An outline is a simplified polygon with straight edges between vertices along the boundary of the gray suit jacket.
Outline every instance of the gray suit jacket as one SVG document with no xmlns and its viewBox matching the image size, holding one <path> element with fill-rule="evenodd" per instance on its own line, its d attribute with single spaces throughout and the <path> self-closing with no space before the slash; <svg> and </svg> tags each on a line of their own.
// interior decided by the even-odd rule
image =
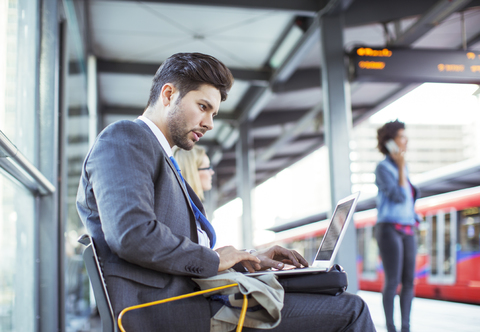
<svg viewBox="0 0 480 332">
<path fill-rule="evenodd" d="M 198 244 L 195 219 L 186 192 L 176 171 L 154 134 L 142 120 L 116 122 L 101 132 L 87 156 L 84 163 L 77 196 L 77 211 L 96 245 L 114 309 L 117 315 L 123 308 L 144 302 L 158 300 L 195 291 L 196 284 L 191 281 L 191 277 L 209 277 L 217 274 L 219 259 L 214 251 Z M 124 319 L 126 330 L 135 331 L 178 330 L 209 331 L 210 310 L 207 301 L 201 296 L 151 308 L 129 312 Z M 191 188 L 187 186 L 192 198 L 202 211 L 203 207 Z M 189 319 L 184 319 L 188 311 Z"/>
</svg>

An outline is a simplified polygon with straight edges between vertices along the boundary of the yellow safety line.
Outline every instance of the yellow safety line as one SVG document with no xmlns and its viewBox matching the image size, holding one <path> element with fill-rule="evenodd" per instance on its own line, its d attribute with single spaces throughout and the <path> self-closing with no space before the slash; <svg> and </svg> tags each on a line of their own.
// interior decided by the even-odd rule
<svg viewBox="0 0 480 332">
<path fill-rule="evenodd" d="M 227 285 L 221 286 L 209 289 L 182 295 L 162 300 L 155 301 L 133 306 L 123 309 L 120 313 L 118 319 L 118 327 L 122 332 L 126 332 L 122 324 L 122 318 L 125 313 L 129 311 L 155 305 L 187 298 L 207 293 L 219 290 L 233 287 L 239 285 L 236 283 Z M 244 301 L 237 328 L 237 332 L 241 332 L 247 309 L 248 302 L 246 294 L 244 294 Z"/>
</svg>

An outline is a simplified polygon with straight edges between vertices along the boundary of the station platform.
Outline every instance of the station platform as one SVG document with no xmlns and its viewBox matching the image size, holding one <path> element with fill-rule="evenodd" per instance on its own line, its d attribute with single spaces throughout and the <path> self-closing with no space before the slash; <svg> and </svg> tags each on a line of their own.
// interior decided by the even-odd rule
<svg viewBox="0 0 480 332">
<path fill-rule="evenodd" d="M 411 318 L 411 332 L 480 332 L 480 305 L 475 305 L 452 302 L 418 298 L 413 299 Z M 368 306 L 377 331 L 378 332 L 386 332 L 381 293 L 376 292 L 360 291 L 357 294 L 364 299 Z M 67 332 L 102 332 L 100 319 L 97 314 L 86 321 L 79 321 L 71 326 L 67 327 Z M 398 331 L 400 328 L 400 313 L 398 296 L 397 295 L 395 306 L 395 320 Z"/>
<path fill-rule="evenodd" d="M 437 332 L 476 332 L 480 331 L 480 305 L 475 305 L 452 302 L 427 299 L 415 297 L 412 304 L 412 309 L 410 321 L 411 328 L 410 332 L 428 332 L 432 331 Z M 363 298 L 368 305 L 374 323 L 378 332 L 386 332 L 385 320 L 383 311 L 382 300 L 382 295 L 376 292 L 360 291 L 357 294 Z M 400 309 L 398 295 L 395 300 L 394 312 L 394 319 L 397 329 L 400 330 Z"/>
</svg>

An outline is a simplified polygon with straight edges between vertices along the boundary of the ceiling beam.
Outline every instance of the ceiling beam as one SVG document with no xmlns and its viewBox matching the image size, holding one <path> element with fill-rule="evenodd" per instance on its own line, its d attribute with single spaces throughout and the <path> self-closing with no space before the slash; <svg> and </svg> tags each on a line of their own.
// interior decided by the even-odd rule
<svg viewBox="0 0 480 332">
<path fill-rule="evenodd" d="M 321 10 L 327 15 L 337 15 L 346 11 L 347 11 L 352 4 L 354 0 L 337 0 L 335 1 L 331 1 Z"/>
<path fill-rule="evenodd" d="M 416 22 L 393 41 L 390 45 L 393 46 L 402 46 L 404 47 L 409 46 L 419 39 L 453 13 L 465 7 L 471 0 L 440 0 L 433 6 Z"/>
<path fill-rule="evenodd" d="M 291 109 L 289 110 L 276 110 L 263 112 L 253 121 L 252 126 L 254 128 L 259 128 L 295 122 L 302 118 L 310 109 Z M 110 105 L 105 105 L 98 110 L 103 115 L 139 116 L 144 113 L 144 109 L 139 107 L 130 107 Z M 214 121 L 223 121 L 236 123 L 238 119 L 236 117 L 233 113 L 220 112 L 215 118 Z M 351 110 L 355 118 L 375 107 L 375 105 L 358 105 Z M 71 115 L 79 115 L 86 114 L 83 109 L 69 109 Z"/>
<path fill-rule="evenodd" d="M 150 3 L 172 3 L 178 5 L 196 5 L 207 6 L 228 7 L 254 9 L 277 10 L 287 11 L 300 14 L 313 16 L 324 7 L 328 0 L 319 0 L 315 1 L 309 0 L 264 0 L 260 1 L 256 0 L 227 0 L 229 1 L 221 0 L 143 0 L 143 2 Z M 123 1 L 134 1 L 132 0 L 120 0 Z"/>
<path fill-rule="evenodd" d="M 405 0 L 401 1 L 367 0 L 355 1 L 345 0 L 340 0 L 340 8 L 344 9 L 345 23 L 346 27 L 358 26 L 380 22 L 388 22 L 404 18 L 423 14 L 437 2 L 437 0 Z M 214 6 L 253 9 L 278 10 L 287 11 L 297 15 L 308 16 L 313 17 L 327 5 L 328 0 L 322 0 L 318 1 L 310 0 L 227 0 L 142 0 L 146 3 L 170 3 L 180 5 Z M 473 1 L 469 7 L 479 5 L 479 1 Z M 133 2 L 136 0 L 115 0 L 122 2 Z"/>
<path fill-rule="evenodd" d="M 438 0 L 410 0 L 396 1 L 374 0 L 362 0 L 360 1 L 355 1 L 344 14 L 345 20 L 345 27 L 352 27 L 370 24 L 375 24 L 379 22 L 390 22 L 405 18 L 424 14 L 438 2 Z M 465 7 L 469 8 L 480 4 L 479 0 L 474 0 Z"/>
<path fill-rule="evenodd" d="M 252 128 L 259 128 L 276 125 L 280 125 L 291 122 L 296 122 L 309 110 L 305 109 L 297 109 L 299 110 L 278 111 L 274 111 L 262 112 L 252 124 Z"/>
<path fill-rule="evenodd" d="M 116 106 L 112 105 L 106 105 L 104 106 L 99 108 L 100 113 L 103 115 L 119 115 L 126 116 L 124 115 L 131 116 L 139 116 L 143 114 L 145 108 L 135 107 Z"/>
<path fill-rule="evenodd" d="M 291 75 L 287 81 L 278 82 L 274 82 L 272 89 L 274 93 L 280 93 L 291 92 L 308 89 L 321 87 L 321 72 L 319 68 L 307 68 L 305 69 L 300 69 L 296 71 Z"/>
<path fill-rule="evenodd" d="M 285 82 L 290 78 L 304 57 L 318 41 L 319 37 L 319 27 L 318 22 L 316 19 L 310 26 L 297 43 L 283 63 L 276 70 L 271 77 L 269 86 L 263 87 L 257 91 L 256 96 L 246 95 L 243 100 L 248 100 L 248 103 L 244 103 L 244 107 L 239 109 L 238 124 L 239 124 L 245 121 L 254 121 L 261 112 L 265 106 L 270 100 L 274 93 L 272 90 L 274 85 L 278 82 Z M 225 141 L 234 144 L 238 137 L 238 128 L 232 128 L 231 132 Z M 225 146 L 226 149 L 232 146 Z"/>
<path fill-rule="evenodd" d="M 118 115 L 137 116 L 142 115 L 145 109 L 140 107 L 130 107 L 111 105 L 105 105 L 99 109 L 100 113 L 104 115 Z M 230 121 L 234 122 L 237 120 L 234 114 L 230 113 L 223 112 L 219 112 L 217 116 L 216 116 L 214 120 L 220 120 L 229 122 Z"/>
<path fill-rule="evenodd" d="M 291 141 L 308 127 L 312 125 L 312 123 L 317 116 L 317 114 L 321 112 L 323 108 L 323 102 L 314 107 L 301 117 L 301 119 L 296 123 L 292 129 L 287 132 L 283 134 L 272 144 L 264 151 L 256 157 L 256 162 L 262 162 L 266 161 L 270 159 L 287 143 Z"/>
<path fill-rule="evenodd" d="M 480 42 L 480 33 L 477 34 L 469 39 L 467 42 L 467 49 L 468 49 L 472 47 L 476 44 Z"/>
<path fill-rule="evenodd" d="M 353 126 L 357 125 L 366 120 L 374 114 L 384 108 L 411 91 L 421 85 L 420 83 L 414 83 L 412 84 L 403 84 L 381 100 L 374 106 L 367 110 L 363 111 L 361 115 L 357 116 L 353 121 Z"/>
<path fill-rule="evenodd" d="M 258 172 L 262 174 L 261 175 L 257 173 L 255 177 L 259 177 L 263 178 L 259 181 L 256 181 L 256 186 L 262 183 L 282 170 L 292 165 L 303 158 L 319 148 L 324 145 L 324 139 L 323 134 L 310 134 L 308 135 L 303 135 L 295 139 L 295 141 L 311 140 L 315 139 L 308 149 L 303 151 L 303 153 L 288 157 L 282 157 L 286 162 L 279 168 L 272 169 L 268 171 L 263 170 Z M 234 174 L 230 174 L 226 173 L 221 178 L 221 185 L 219 190 L 222 194 L 222 196 L 220 204 L 224 204 L 231 200 L 231 199 L 235 198 L 236 191 L 237 180 Z M 264 176 L 266 172 L 268 175 Z"/>
<path fill-rule="evenodd" d="M 318 42 L 320 37 L 318 20 L 314 20 L 310 26 L 293 48 L 282 64 L 279 66 L 273 74 L 271 79 L 271 83 L 272 87 L 275 83 L 281 82 L 285 82 L 291 77 L 305 57 Z"/>
<path fill-rule="evenodd" d="M 378 111 L 385 107 L 412 90 L 419 86 L 421 84 L 409 84 L 407 85 L 401 85 L 400 87 L 384 98 L 377 104 L 366 109 L 365 108 L 365 104 L 358 108 L 362 110 L 360 115 L 353 120 L 353 126 L 355 126 L 367 119 Z M 229 179 L 228 175 L 222 176 L 222 184 L 219 189 L 219 192 L 226 197 L 221 199 L 221 204 L 224 204 L 234 198 L 236 185 L 236 179 L 233 173 Z M 260 140 L 255 138 L 254 143 L 255 145 L 256 140 L 259 148 L 267 148 L 265 153 L 274 154 L 269 157 L 273 157 L 275 153 L 273 153 L 274 147 L 281 144 L 280 139 L 268 139 L 264 138 Z M 281 167 L 283 169 L 293 164 L 310 153 L 324 145 L 324 138 L 320 137 L 320 139 L 312 145 L 310 149 L 306 150 L 303 154 L 301 158 L 294 158 Z M 290 140 L 292 141 L 300 141 L 315 138 L 316 134 L 311 134 L 309 135 L 300 135 Z M 272 170 L 270 173 L 270 177 L 281 171 L 280 170 Z M 257 157 L 257 164 L 264 155 L 263 153 Z M 357 108 L 356 108 L 351 111 L 356 112 Z M 304 116 L 308 116 L 306 112 Z M 319 137 L 322 134 L 318 134 Z M 269 151 L 270 148 L 273 151 Z"/>
<path fill-rule="evenodd" d="M 142 75 L 153 77 L 160 65 L 159 63 L 149 63 L 127 62 L 118 61 L 98 58 L 97 61 L 97 69 L 99 73 L 129 74 Z M 271 73 L 270 70 L 264 69 L 255 70 L 251 69 L 229 68 L 235 79 L 243 81 L 249 81 L 257 84 L 264 85 L 270 80 Z"/>
</svg>

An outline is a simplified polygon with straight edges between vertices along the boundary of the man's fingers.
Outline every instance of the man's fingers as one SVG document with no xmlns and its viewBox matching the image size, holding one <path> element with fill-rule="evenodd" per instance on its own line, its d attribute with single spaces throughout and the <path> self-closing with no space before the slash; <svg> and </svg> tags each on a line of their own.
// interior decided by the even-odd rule
<svg viewBox="0 0 480 332">
<path fill-rule="evenodd" d="M 309 266 L 308 262 L 296 251 L 287 249 L 277 245 L 275 245 L 269 248 L 261 250 L 254 253 L 257 257 L 261 258 L 262 269 L 273 268 L 282 270 L 285 266 L 285 264 L 289 264 L 299 268 L 302 266 Z"/>
<path fill-rule="evenodd" d="M 301 264 L 306 267 L 310 265 L 308 263 L 305 259 L 305 258 L 296 251 L 294 250 L 293 252 L 296 257 L 300 263 Z"/>
<path fill-rule="evenodd" d="M 298 268 L 302 266 L 309 266 L 308 262 L 304 259 L 302 255 L 300 255 L 297 251 L 284 248 L 280 247 L 279 249 L 280 249 L 275 256 L 274 259 L 280 260 L 285 263 L 288 264 L 293 265 Z"/>
<path fill-rule="evenodd" d="M 266 258 L 262 260 L 262 265 L 263 269 L 267 268 L 271 268 L 280 269 L 280 270 L 284 268 L 285 264 L 282 262 L 267 258 Z"/>
<path fill-rule="evenodd" d="M 260 263 L 260 259 L 255 256 L 249 253 L 245 252 L 244 253 L 244 254 L 242 258 L 243 258 L 242 260 L 252 261 L 251 262 L 259 264 Z"/>
<path fill-rule="evenodd" d="M 244 268 L 249 272 L 253 272 L 255 271 L 250 261 L 242 261 L 241 263 Z"/>
<path fill-rule="evenodd" d="M 261 269 L 260 265 L 258 263 L 254 263 L 250 261 L 242 261 L 241 263 L 248 272 L 254 272 Z"/>
<path fill-rule="evenodd" d="M 290 250 L 283 248 L 281 249 L 283 249 L 281 253 L 285 260 L 286 259 L 291 261 L 291 263 L 289 264 L 296 266 L 297 268 L 302 266 L 308 266 L 308 262 L 296 251 L 294 250 Z"/>
<path fill-rule="evenodd" d="M 230 246 L 226 246 L 228 247 L 223 247 L 216 250 L 220 257 L 220 259 L 218 271 L 223 271 L 231 267 L 240 262 L 244 261 L 251 262 L 255 267 L 255 264 L 260 265 L 260 260 L 256 257 L 244 251 L 240 251 Z"/>
<path fill-rule="evenodd" d="M 249 271 L 247 272 L 255 272 L 256 270 L 260 270 L 260 259 L 247 252 L 243 252 L 245 253 L 240 261 L 243 266 Z"/>
</svg>

